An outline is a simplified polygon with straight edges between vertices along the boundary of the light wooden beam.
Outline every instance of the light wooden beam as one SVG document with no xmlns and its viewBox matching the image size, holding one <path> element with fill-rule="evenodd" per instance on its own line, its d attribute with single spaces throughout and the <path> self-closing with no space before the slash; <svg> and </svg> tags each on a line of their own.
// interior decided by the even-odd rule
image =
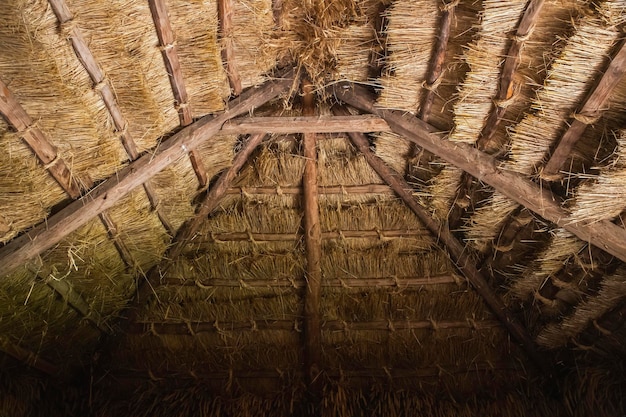
<svg viewBox="0 0 626 417">
<path fill-rule="evenodd" d="M 595 123 L 602 112 L 606 102 L 622 78 L 626 70 L 626 40 L 622 40 L 616 53 L 612 58 L 607 68 L 597 84 L 586 100 L 582 108 L 574 114 L 574 118 L 569 127 L 560 140 L 552 155 L 540 173 L 542 178 L 550 181 L 558 179 L 562 177 L 559 172 L 564 163 L 570 155 L 572 150 L 581 137 L 589 124 Z"/>
<path fill-rule="evenodd" d="M 252 110 L 289 89 L 292 83 L 291 74 L 285 77 L 269 81 L 260 87 L 251 89 L 229 103 L 229 109 L 216 115 L 207 116 L 180 131 L 165 141 L 151 153 L 142 156 L 101 184 L 92 192 L 69 205 L 39 225 L 0 248 L 0 278 L 6 275 L 16 268 L 54 245 L 99 214 L 113 206 L 132 190 L 145 182 L 182 156 L 217 133 L 225 121 Z"/>
<path fill-rule="evenodd" d="M 359 109 L 379 116 L 385 119 L 395 133 L 412 142 L 416 143 L 451 164 L 461 169 L 547 220 L 569 231 L 581 239 L 592 244 L 621 259 L 626 261 L 626 229 L 607 221 L 575 221 L 569 218 L 569 212 L 560 205 L 557 198 L 549 191 L 518 173 L 501 169 L 494 158 L 477 149 L 462 143 L 455 143 L 443 140 L 437 135 L 432 133 L 433 127 L 412 116 L 395 111 L 376 108 L 367 88 L 347 83 L 334 85 L 332 92 L 338 99 Z"/>
<path fill-rule="evenodd" d="M 378 174 L 398 195 L 420 220 L 445 247 L 458 270 L 464 275 L 516 341 L 524 348 L 530 358 L 543 370 L 549 372 L 549 367 L 537 351 L 533 340 L 528 332 L 511 314 L 502 301 L 489 286 L 486 280 L 475 266 L 475 261 L 465 247 L 445 226 L 440 223 L 424 208 L 418 202 L 412 194 L 412 188 L 398 173 L 394 171 L 381 159 L 370 150 L 370 145 L 367 139 L 363 134 L 351 133 L 350 137 L 354 144 L 364 156 L 368 163 Z M 335 107 L 334 111 L 340 114 L 347 112 L 344 108 Z"/>
<path fill-rule="evenodd" d="M 357 132 L 369 132 L 390 131 L 389 125 L 382 119 L 372 115 L 363 115 L 359 116 L 349 115 L 340 117 L 320 116 L 294 116 L 272 117 L 246 117 L 234 119 L 229 121 L 222 126 L 222 133 L 229 134 L 238 134 L 269 133 L 282 134 L 305 133 L 320 133 Z"/>
<path fill-rule="evenodd" d="M 418 238 L 426 236 L 431 236 L 429 232 L 423 229 L 403 229 L 401 230 L 336 230 L 321 232 L 319 235 L 320 240 L 339 239 L 361 239 L 365 238 L 376 239 L 403 239 Z M 296 241 L 302 238 L 301 234 L 295 233 L 266 233 L 244 232 L 222 232 L 212 234 L 206 239 L 210 242 L 239 241 L 266 242 Z"/>
<path fill-rule="evenodd" d="M 374 194 L 393 194 L 393 192 L 387 184 L 364 184 L 362 185 L 334 186 L 318 186 L 318 194 L 323 195 L 351 195 Z M 289 187 L 267 186 L 265 187 L 242 187 L 230 188 L 226 193 L 232 195 L 236 194 L 245 195 L 299 195 L 303 193 L 302 187 Z"/>
<path fill-rule="evenodd" d="M 88 179 L 81 180 L 73 175 L 65 161 L 59 155 L 56 148 L 49 140 L 24 109 L 6 84 L 0 79 L 0 113 L 13 128 L 19 133 L 22 138 L 39 159 L 43 166 L 57 182 L 68 194 L 73 200 L 81 196 L 81 182 L 88 182 Z"/>
<path fill-rule="evenodd" d="M 389 287 L 403 289 L 418 289 L 424 286 L 452 284 L 459 284 L 459 278 L 451 275 L 440 275 L 442 276 L 422 277 L 387 277 L 389 278 L 375 277 L 345 278 L 327 278 L 322 281 L 322 287 L 327 288 L 385 288 Z M 307 284 L 305 279 L 299 280 L 292 280 L 284 278 L 280 278 L 268 280 L 260 279 L 255 280 L 211 279 L 198 280 L 172 277 L 169 276 L 162 279 L 162 285 L 174 287 L 181 286 L 196 286 L 201 288 L 210 287 L 253 288 L 286 288 L 299 289 L 304 288 Z"/>
<path fill-rule="evenodd" d="M 225 67 L 232 92 L 236 96 L 242 93 L 242 85 L 241 78 L 236 64 L 234 48 L 234 42 L 233 38 L 234 32 L 232 20 L 233 8 L 233 0 L 217 0 L 218 8 L 219 30 L 221 36 L 222 46 L 222 59 Z"/>
<path fill-rule="evenodd" d="M 319 215 L 319 202 L 317 176 L 317 150 L 315 133 L 303 133 L 303 147 L 305 162 L 303 181 L 304 238 L 306 254 L 306 273 L 305 277 L 307 284 L 304 296 L 304 334 L 305 368 L 308 386 L 314 397 L 321 395 L 322 347 L 321 322 L 320 304 L 321 300 L 321 268 L 322 236 Z M 303 102 L 303 115 L 311 117 L 315 115 L 315 96 L 314 87 L 309 80 L 304 80 L 302 84 Z"/>
<path fill-rule="evenodd" d="M 129 159 L 133 162 L 140 156 L 135 142 L 128 130 L 128 124 L 117 102 L 113 89 L 85 40 L 80 27 L 72 24 L 74 16 L 64 0 L 48 0 L 61 26 L 69 29 L 67 35 L 79 61 L 93 82 L 93 89 L 99 93 L 112 119 L 116 129 L 120 134 L 120 139 Z M 162 224 L 169 234 L 173 234 L 173 227 L 160 208 L 159 200 L 150 183 L 146 181 L 144 188 L 152 207 L 156 212 Z"/>
<path fill-rule="evenodd" d="M 149 5 L 157 34 L 164 62 L 169 78 L 181 126 L 184 127 L 190 125 L 193 121 L 191 107 L 189 102 L 183 74 L 181 69 L 175 35 L 170 22 L 167 5 L 165 0 L 149 0 Z M 207 174 L 198 152 L 192 149 L 188 155 L 196 176 L 198 179 L 200 188 L 204 188 L 207 184 Z"/>
</svg>

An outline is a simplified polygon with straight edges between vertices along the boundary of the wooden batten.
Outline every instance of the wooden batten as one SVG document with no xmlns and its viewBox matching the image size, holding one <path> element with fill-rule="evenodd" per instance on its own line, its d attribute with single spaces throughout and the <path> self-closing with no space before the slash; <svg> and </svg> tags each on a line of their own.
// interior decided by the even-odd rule
<svg viewBox="0 0 626 417">
<path fill-rule="evenodd" d="M 176 106 L 178 110 L 180 125 L 183 127 L 187 126 L 193 122 L 192 113 L 188 98 L 187 92 L 178 54 L 178 49 L 176 43 L 176 38 L 172 28 L 165 0 L 150 0 L 149 4 L 160 46 L 164 62 L 170 81 Z M 194 149 L 188 154 L 194 171 L 198 179 L 200 188 L 204 188 L 207 184 L 207 174 L 199 155 Z"/>
<path fill-rule="evenodd" d="M 33 257 L 37 256 L 57 243 L 74 231 L 102 212 L 111 207 L 136 187 L 144 183 L 189 151 L 219 132 L 220 127 L 225 121 L 249 111 L 288 90 L 293 83 L 289 74 L 284 78 L 276 79 L 268 82 L 262 86 L 250 90 L 231 102 L 229 109 L 219 114 L 205 117 L 172 136 L 153 152 L 142 156 L 104 182 L 87 197 L 77 200 L 26 233 L 10 242 L 0 249 L 0 277 L 4 276 Z"/>
<path fill-rule="evenodd" d="M 318 235 L 320 240 L 339 239 L 358 239 L 365 238 L 380 239 L 409 238 L 422 237 L 430 234 L 423 229 L 403 229 L 401 230 L 337 230 L 322 232 Z M 234 241 L 267 242 L 296 241 L 301 239 L 301 235 L 297 233 L 264 233 L 242 232 L 224 232 L 211 234 L 210 240 L 215 242 Z"/>
<path fill-rule="evenodd" d="M 251 320 L 242 322 L 134 322 L 127 331 L 132 334 L 173 335 L 195 335 L 199 333 L 235 332 L 252 331 L 283 331 L 292 332 L 303 327 L 297 320 Z M 341 331 L 347 332 L 354 331 L 387 331 L 391 332 L 407 330 L 429 330 L 433 331 L 453 329 L 489 330 L 502 327 L 500 322 L 492 320 L 469 320 L 448 320 L 396 321 L 382 320 L 363 322 L 348 322 L 336 320 L 324 321 L 321 325 L 321 330 L 334 332 Z"/>
<path fill-rule="evenodd" d="M 377 184 L 362 184 L 364 185 L 342 186 L 318 186 L 318 194 L 323 195 L 351 195 L 374 194 L 394 194 L 389 185 Z M 228 189 L 227 194 L 234 195 L 234 194 L 245 195 L 301 195 L 303 191 L 302 187 L 237 187 Z"/>
<path fill-rule="evenodd" d="M 315 397 L 321 394 L 321 382 L 319 378 L 322 367 L 322 346 L 320 305 L 322 276 L 321 271 L 322 241 L 319 208 L 316 137 L 315 133 L 303 133 L 303 145 L 305 164 L 303 179 L 304 238 L 306 251 L 306 286 L 304 298 L 304 332 L 305 370 L 309 387 Z M 308 80 L 304 80 L 302 84 L 303 100 L 303 116 L 315 116 L 315 96 L 314 87 Z"/>
<path fill-rule="evenodd" d="M 626 70 L 626 41 L 622 40 L 619 45 L 617 52 L 612 58 L 603 74 L 595 87 L 589 95 L 581 109 L 573 115 L 573 119 L 569 127 L 559 141 L 549 160 L 541 171 L 541 177 L 546 180 L 553 181 L 561 178 L 562 176 L 559 172 L 561 168 L 570 155 L 572 150 L 585 131 L 587 126 L 594 123 L 600 117 L 606 102 L 622 78 Z"/>
<path fill-rule="evenodd" d="M 383 119 L 370 115 L 357 116 L 351 115 L 337 117 L 321 116 L 295 116 L 291 117 L 287 116 L 277 117 L 246 117 L 234 119 L 226 123 L 222 127 L 222 133 L 227 134 L 242 134 L 265 133 L 285 134 L 300 133 L 329 133 L 352 132 L 373 132 L 390 131 L 389 127 Z"/>
<path fill-rule="evenodd" d="M 510 101 L 515 99 L 514 95 L 516 90 L 519 90 L 520 86 L 514 84 L 514 76 L 520 64 L 522 50 L 525 42 L 530 36 L 542 9 L 545 0 L 530 0 L 528 4 L 509 47 L 501 72 L 497 93 L 493 101 L 493 105 L 476 143 L 476 147 L 482 151 L 486 150 L 490 153 L 499 151 L 492 143 L 492 139 L 505 114 Z M 461 219 L 468 209 L 474 205 L 475 201 L 480 199 L 478 192 L 479 187 L 475 180 L 466 173 L 462 174 L 455 202 L 448 217 L 448 222 L 451 229 L 455 229 L 460 226 Z"/>
<path fill-rule="evenodd" d="M 233 6 L 232 0 L 217 0 L 218 8 L 219 30 L 222 42 L 222 57 L 232 92 L 236 96 L 242 93 L 242 82 L 237 68 L 233 42 L 233 24 L 232 20 Z"/>
<path fill-rule="evenodd" d="M 350 137 L 354 144 L 365 157 L 367 161 L 381 177 L 398 195 L 416 215 L 420 220 L 443 245 L 447 250 L 451 258 L 458 269 L 467 279 L 514 338 L 524 349 L 528 355 L 539 368 L 546 372 L 552 373 L 547 363 L 538 353 L 533 340 L 527 330 L 509 312 L 503 302 L 488 285 L 486 280 L 475 266 L 476 262 L 462 244 L 445 226 L 441 224 L 424 208 L 420 205 L 411 193 L 411 187 L 399 174 L 395 172 L 370 150 L 369 143 L 364 135 L 353 132 Z M 345 114 L 346 109 L 335 107 L 335 111 L 339 114 Z M 388 120 L 393 129 L 394 124 Z"/>
<path fill-rule="evenodd" d="M 408 140 L 416 143 L 483 182 L 491 186 L 504 195 L 549 221 L 569 231 L 582 240 L 587 241 L 621 259 L 626 261 L 626 230 L 606 220 L 589 223 L 582 221 L 570 221 L 568 211 L 559 205 L 559 199 L 550 192 L 515 172 L 500 169 L 494 158 L 474 148 L 461 143 L 454 143 L 442 140 L 439 136 L 431 133 L 434 128 L 417 119 L 395 111 L 380 109 L 375 106 L 367 89 L 360 86 L 340 83 L 334 86 L 332 93 L 339 99 L 361 110 L 383 117 L 388 123 L 394 132 Z"/>
<path fill-rule="evenodd" d="M 0 351 L 1 351 L 32 368 L 42 372 L 50 376 L 55 377 L 59 377 L 59 367 L 47 360 L 40 357 L 36 353 L 32 352 L 3 338 L 0 338 Z"/>
<path fill-rule="evenodd" d="M 451 275 L 441 275 L 443 276 L 423 277 L 394 277 L 382 278 L 378 277 L 344 278 L 339 279 L 335 278 L 325 278 L 322 282 L 322 288 L 383 288 L 387 287 L 407 289 L 415 288 L 418 289 L 425 286 L 449 284 L 458 284 L 459 279 Z M 201 288 L 206 287 L 249 288 L 289 288 L 300 289 L 305 287 L 308 283 L 303 279 L 298 281 L 286 279 L 262 280 L 246 280 L 216 279 L 196 280 L 172 277 L 166 277 L 161 282 L 162 285 L 171 286 L 197 286 Z"/>
<path fill-rule="evenodd" d="M 68 194 L 72 199 L 76 199 L 80 197 L 81 193 L 81 185 L 88 189 L 91 185 L 87 179 L 80 180 L 72 174 L 66 162 L 59 156 L 55 146 L 51 142 L 47 136 L 36 125 L 20 104 L 4 82 L 0 79 L 0 113 L 13 128 L 20 133 L 20 135 L 26 143 L 39 159 L 49 173 Z"/>
</svg>

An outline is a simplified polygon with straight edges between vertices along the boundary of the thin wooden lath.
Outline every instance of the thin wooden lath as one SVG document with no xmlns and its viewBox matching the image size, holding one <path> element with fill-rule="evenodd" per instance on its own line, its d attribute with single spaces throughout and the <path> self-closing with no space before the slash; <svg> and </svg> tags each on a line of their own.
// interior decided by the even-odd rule
<svg viewBox="0 0 626 417">
<path fill-rule="evenodd" d="M 159 41 L 165 66 L 168 74 L 174 97 L 176 107 L 178 111 L 180 125 L 183 127 L 190 125 L 193 121 L 191 108 L 188 97 L 184 79 L 179 60 L 178 51 L 175 34 L 172 28 L 165 0 L 150 0 L 149 4 L 153 20 Z M 207 174 L 199 154 L 194 149 L 188 153 L 190 161 L 199 183 L 200 188 L 206 187 L 207 183 Z"/>
<path fill-rule="evenodd" d="M 52 377 L 58 377 L 60 373 L 58 366 L 32 352 L 1 337 L 0 338 L 0 351 L 1 351 L 32 368 L 40 371 Z"/>
<path fill-rule="evenodd" d="M 218 8 L 219 32 L 221 36 L 222 48 L 222 56 L 229 82 L 233 95 L 238 96 L 242 91 L 242 83 L 236 63 L 233 40 L 233 25 L 232 21 L 233 5 L 233 0 L 217 0 Z"/>
</svg>

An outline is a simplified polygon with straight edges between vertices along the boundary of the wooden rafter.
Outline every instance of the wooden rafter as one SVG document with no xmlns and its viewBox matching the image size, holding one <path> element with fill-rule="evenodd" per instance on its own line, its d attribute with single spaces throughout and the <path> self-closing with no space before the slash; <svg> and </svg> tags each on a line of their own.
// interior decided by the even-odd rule
<svg viewBox="0 0 626 417">
<path fill-rule="evenodd" d="M 175 335 L 194 335 L 198 333 L 214 332 L 243 331 L 294 331 L 300 328 L 301 324 L 293 320 L 251 320 L 239 322 L 202 321 L 194 322 L 136 322 L 129 327 L 128 332 L 132 334 Z M 430 330 L 434 331 L 452 329 L 488 330 L 502 327 L 501 322 L 492 320 L 424 320 L 414 321 L 408 320 L 396 321 L 382 320 L 362 322 L 346 322 L 342 320 L 325 321 L 321 326 L 321 330 L 334 332 L 341 331 L 385 331 L 420 330 Z"/>
<path fill-rule="evenodd" d="M 551 156 L 541 172 L 541 178 L 548 180 L 555 180 L 561 178 L 559 171 L 569 156 L 575 145 L 582 136 L 588 125 L 594 123 L 602 113 L 604 105 L 622 78 L 626 70 L 626 41 L 622 40 L 618 48 L 617 52 L 612 58 L 603 74 L 595 87 L 587 98 L 581 109 L 573 115 L 573 119 L 567 130 L 561 138 Z"/>
<path fill-rule="evenodd" d="M 24 109 L 4 82 L 0 79 L 0 113 L 13 128 L 19 133 L 22 138 L 39 159 L 44 167 L 67 193 L 73 199 L 80 197 L 82 185 L 87 185 L 87 189 L 90 184 L 84 184 L 88 179 L 81 181 L 72 174 L 68 166 L 58 153 L 56 148 L 36 124 Z"/>
<path fill-rule="evenodd" d="M 222 44 L 222 57 L 226 70 L 232 93 L 236 96 L 240 94 L 242 90 L 242 85 L 241 78 L 238 71 L 235 58 L 234 43 L 233 37 L 234 31 L 232 19 L 233 9 L 233 0 L 217 0 L 218 6 L 219 31 L 221 36 Z"/>
<path fill-rule="evenodd" d="M 413 288 L 418 289 L 426 286 L 448 284 L 458 284 L 459 279 L 451 275 L 440 275 L 442 276 L 422 277 L 386 277 L 332 278 L 325 278 L 322 282 L 322 287 L 327 288 L 354 288 L 389 287 L 405 289 L 409 289 Z M 249 288 L 290 288 L 297 289 L 304 288 L 307 284 L 305 279 L 300 280 L 280 279 L 264 280 L 260 279 L 254 280 L 213 279 L 199 280 L 171 277 L 164 277 L 161 284 L 168 286 L 183 286 L 214 287 Z"/>
<path fill-rule="evenodd" d="M 0 277 L 5 276 L 17 267 L 51 247 L 96 216 L 114 205 L 136 187 L 144 183 L 173 162 L 217 133 L 224 122 L 232 118 L 249 111 L 288 90 L 292 83 L 291 74 L 285 77 L 269 81 L 260 87 L 251 89 L 229 103 L 229 109 L 216 115 L 207 116 L 180 131 L 165 141 L 151 153 L 142 156 L 111 177 L 86 196 L 72 203 L 39 225 L 0 248 Z"/>
<path fill-rule="evenodd" d="M 174 97 L 175 103 L 177 109 L 181 126 L 184 127 L 192 123 L 193 119 L 184 79 L 179 59 L 178 50 L 176 43 L 176 38 L 170 22 L 167 5 L 165 0 L 150 0 L 149 5 L 157 34 L 165 66 L 168 74 Z M 198 179 L 200 188 L 204 188 L 207 184 L 207 174 L 198 152 L 193 149 L 188 155 L 196 176 Z"/>
<path fill-rule="evenodd" d="M 319 240 L 367 238 L 377 239 L 414 238 L 427 236 L 431 235 L 423 229 L 402 229 L 398 230 L 334 230 L 319 233 Z M 301 239 L 301 235 L 297 233 L 266 233 L 244 232 L 222 232 L 220 233 L 214 233 L 210 235 L 208 240 L 213 242 L 236 241 L 267 242 L 296 241 Z"/>
<path fill-rule="evenodd" d="M 390 129 L 386 122 L 381 118 L 370 115 L 359 116 L 349 115 L 340 117 L 318 116 L 269 117 L 244 117 L 231 120 L 222 126 L 222 133 L 229 134 L 275 133 L 279 134 L 302 133 L 322 133 L 355 132 L 372 132 L 389 131 Z"/>
<path fill-rule="evenodd" d="M 505 115 L 508 106 L 515 98 L 515 93 L 520 87 L 514 83 L 515 74 L 520 64 L 522 50 L 525 42 L 530 36 L 543 8 L 544 0 L 530 0 L 510 44 L 500 75 L 498 90 L 493 101 L 493 105 L 477 140 L 476 146 L 479 150 L 491 153 L 499 151 L 494 143 L 494 135 Z M 460 224 L 461 220 L 467 209 L 473 206 L 476 200 L 482 198 L 478 193 L 479 186 L 469 174 L 463 173 L 455 199 L 455 203 L 450 211 L 448 218 L 449 228 L 456 229 Z"/>
<path fill-rule="evenodd" d="M 0 351 L 1 351 L 22 363 L 32 368 L 40 371 L 50 376 L 55 377 L 59 377 L 59 367 L 35 353 L 25 348 L 11 342 L 0 336 Z"/>
<path fill-rule="evenodd" d="M 109 80 L 105 76 L 97 61 L 85 40 L 80 28 L 72 24 L 74 17 L 72 13 L 64 0 L 48 0 L 60 24 L 70 28 L 68 36 L 76 55 L 93 82 L 94 91 L 98 91 L 114 123 L 116 129 L 120 134 L 120 139 L 130 160 L 134 161 L 140 156 L 135 142 L 128 130 L 128 124 L 118 104 Z M 144 189 L 152 207 L 156 212 L 163 226 L 171 234 L 175 233 L 173 228 L 161 209 L 158 197 L 150 183 L 146 182 Z"/>
<path fill-rule="evenodd" d="M 443 225 L 439 222 L 424 208 L 418 202 L 412 194 L 412 188 L 398 173 L 394 171 L 381 159 L 370 150 L 370 145 L 366 137 L 359 133 L 351 133 L 350 137 L 354 144 L 363 155 L 370 165 L 387 184 L 391 187 L 420 220 L 444 246 L 458 269 L 467 279 L 516 341 L 520 344 L 539 368 L 550 373 L 550 368 L 535 348 L 535 344 L 527 330 L 512 316 L 502 301 L 489 286 L 486 280 L 475 266 L 475 261 L 472 257 L 470 252 L 465 250 L 465 246 Z M 335 106 L 334 111 L 340 114 L 345 114 L 347 110 Z M 396 125 L 388 119 L 392 128 Z M 434 147 L 428 150 L 436 154 Z M 347 99 L 343 101 L 349 102 L 353 100 Z"/>
<path fill-rule="evenodd" d="M 570 219 L 568 211 L 560 205 L 558 199 L 550 192 L 518 173 L 501 169 L 494 158 L 475 148 L 462 143 L 454 143 L 442 140 L 440 136 L 432 133 L 433 127 L 414 117 L 395 111 L 376 108 L 367 88 L 347 83 L 341 83 L 332 87 L 333 94 L 339 99 L 363 111 L 369 112 L 384 118 L 394 132 L 409 141 L 416 143 L 451 164 L 489 185 L 507 197 L 547 220 L 569 231 L 581 239 L 592 244 L 621 259 L 626 261 L 626 229 L 605 220 L 591 223 L 586 221 L 574 221 Z"/>
<path fill-rule="evenodd" d="M 0 112 L 15 129 L 24 131 L 24 136 L 36 138 L 36 141 L 24 139 L 31 149 L 43 164 L 49 158 L 54 156 L 53 162 L 44 166 L 58 182 L 65 192 L 73 199 L 80 197 L 78 186 L 71 171 L 63 158 L 59 156 L 54 146 L 46 134 L 36 127 L 32 127 L 32 120 L 26 111 L 21 106 L 9 89 L 0 80 Z M 96 318 L 97 314 L 91 314 L 87 304 L 81 296 L 74 291 L 69 283 L 46 278 L 45 282 L 78 312 L 87 318 Z M 123 261 L 130 267 L 133 263 L 132 256 L 124 243 L 116 233 L 116 226 L 107 213 L 101 212 L 99 216 Z M 100 323 L 95 326 L 100 328 Z M 97 323 L 102 322 L 98 318 Z M 62 177 L 58 176 L 62 173 Z"/>
<path fill-rule="evenodd" d="M 317 176 L 317 156 L 316 133 L 303 133 L 303 146 L 305 162 L 303 177 L 304 238 L 306 253 L 306 287 L 304 297 L 304 332 L 305 370 L 309 387 L 315 397 L 322 393 L 319 376 L 322 369 L 322 342 L 320 305 L 321 297 L 321 268 L 322 236 L 319 215 L 319 202 Z M 315 94 L 313 85 L 306 79 L 302 84 L 303 100 L 303 116 L 315 116 Z"/>
</svg>

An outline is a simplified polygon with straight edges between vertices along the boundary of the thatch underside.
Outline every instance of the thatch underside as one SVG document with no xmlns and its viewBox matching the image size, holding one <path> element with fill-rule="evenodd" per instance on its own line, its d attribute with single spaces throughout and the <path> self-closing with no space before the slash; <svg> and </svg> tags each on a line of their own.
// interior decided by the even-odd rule
<svg viewBox="0 0 626 417">
<path fill-rule="evenodd" d="M 4 0 L 0 6 L 0 180 L 0 415 L 130 415 L 421 416 L 622 415 L 625 411 L 626 284 L 624 214 L 626 210 L 626 62 L 624 1 L 524 0 L 443 1 L 439 0 L 148 0 Z M 332 123 L 363 123 L 355 134 L 321 125 Z"/>
</svg>

